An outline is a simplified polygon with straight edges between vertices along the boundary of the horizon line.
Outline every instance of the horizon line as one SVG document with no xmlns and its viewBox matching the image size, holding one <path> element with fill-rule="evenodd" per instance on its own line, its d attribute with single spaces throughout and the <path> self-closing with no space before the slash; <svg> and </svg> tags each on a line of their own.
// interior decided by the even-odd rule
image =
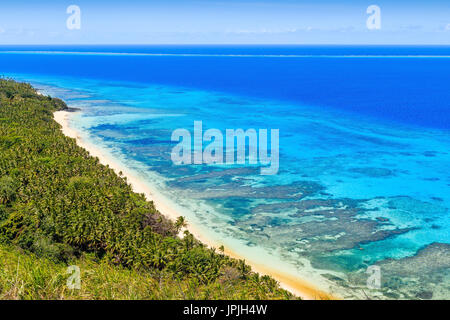
<svg viewBox="0 0 450 320">
<path fill-rule="evenodd" d="M 149 44 L 141 43 L 76 43 L 72 44 L 64 43 L 60 44 L 54 43 L 48 43 L 42 44 L 30 43 L 28 44 L 0 44 L 0 48 L 2 46 L 387 46 L 396 47 L 407 46 L 411 47 L 414 46 L 418 47 L 429 46 L 446 47 L 450 47 L 450 43 L 448 44 L 439 44 L 435 43 L 427 44 L 407 44 L 368 44 L 346 43 L 342 44 L 336 43 L 323 44 L 319 43 L 305 43 L 301 44 L 289 43 L 191 43 L 147 43 Z"/>
</svg>

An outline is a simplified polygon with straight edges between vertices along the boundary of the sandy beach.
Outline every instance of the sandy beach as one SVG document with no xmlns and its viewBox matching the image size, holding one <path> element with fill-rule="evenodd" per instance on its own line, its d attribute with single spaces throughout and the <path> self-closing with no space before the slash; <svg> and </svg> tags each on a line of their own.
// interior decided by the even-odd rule
<svg viewBox="0 0 450 320">
<path fill-rule="evenodd" d="M 97 157 L 103 165 L 107 165 L 117 173 L 122 172 L 122 176 L 126 177 L 128 182 L 132 187 L 135 192 L 144 194 L 149 201 L 153 201 L 156 208 L 164 215 L 172 220 L 174 220 L 182 215 L 168 200 L 155 189 L 143 182 L 141 178 L 136 175 L 129 169 L 116 160 L 105 150 L 101 149 L 82 138 L 81 134 L 69 125 L 70 116 L 74 114 L 73 112 L 63 111 L 54 112 L 54 118 L 62 127 L 62 132 L 67 136 L 76 140 L 77 144 L 88 151 L 92 157 Z M 310 300 L 321 299 L 338 299 L 329 294 L 318 289 L 313 285 L 304 280 L 291 275 L 253 261 L 234 252 L 225 246 L 225 253 L 233 258 L 244 259 L 252 267 L 253 271 L 271 276 L 279 282 L 281 287 L 304 299 Z M 218 248 L 221 244 L 215 242 L 208 238 L 193 225 L 188 222 L 187 229 L 200 241 L 210 247 Z"/>
</svg>

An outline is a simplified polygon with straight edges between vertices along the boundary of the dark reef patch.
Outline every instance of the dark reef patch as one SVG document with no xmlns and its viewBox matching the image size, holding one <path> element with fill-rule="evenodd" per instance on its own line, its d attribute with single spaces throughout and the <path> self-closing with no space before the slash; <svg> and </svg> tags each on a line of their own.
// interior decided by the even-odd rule
<svg viewBox="0 0 450 320">
<path fill-rule="evenodd" d="M 398 298 L 407 299 L 447 299 L 450 294 L 450 244 L 440 243 L 433 243 L 418 251 L 416 255 L 409 257 L 398 259 L 385 259 L 375 264 L 380 267 L 381 277 L 381 292 L 386 296 L 396 293 Z M 363 270 L 349 274 L 349 280 L 353 283 L 365 284 L 367 277 Z"/>
<path fill-rule="evenodd" d="M 385 177 L 394 175 L 394 171 L 384 168 L 360 167 L 362 168 L 351 168 L 349 171 L 370 177 Z"/>
<path fill-rule="evenodd" d="M 382 240 L 408 232 L 411 228 L 396 229 L 388 230 L 379 228 L 387 222 L 358 217 L 366 210 L 358 207 L 359 201 L 347 199 L 332 199 L 306 200 L 300 201 L 259 205 L 252 210 L 253 215 L 235 224 L 245 229 L 251 226 L 254 230 L 253 237 L 270 238 L 272 242 L 277 242 L 278 247 L 291 248 L 305 256 L 311 256 L 328 253 L 339 250 L 351 249 L 363 244 Z M 288 210 L 293 213 L 289 214 L 291 220 L 284 224 L 276 224 L 270 223 L 274 219 L 267 214 Z"/>
</svg>

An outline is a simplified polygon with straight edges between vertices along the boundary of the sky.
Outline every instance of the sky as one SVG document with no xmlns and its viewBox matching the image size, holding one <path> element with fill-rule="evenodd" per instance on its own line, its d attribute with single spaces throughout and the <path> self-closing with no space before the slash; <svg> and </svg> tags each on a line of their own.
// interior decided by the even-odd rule
<svg viewBox="0 0 450 320">
<path fill-rule="evenodd" d="M 265 44 L 433 44 L 450 45 L 450 0 L 307 0 L 116 0 L 43 0 L 37 1 L 27 0 L 0 0 L 0 44 Z M 371 4 L 380 7 L 380 29 L 368 29 L 366 22 L 371 15 L 367 13 L 367 9 Z M 71 15 L 66 12 L 70 4 L 80 7 L 80 28 L 71 29 L 67 28 L 67 20 Z"/>
</svg>

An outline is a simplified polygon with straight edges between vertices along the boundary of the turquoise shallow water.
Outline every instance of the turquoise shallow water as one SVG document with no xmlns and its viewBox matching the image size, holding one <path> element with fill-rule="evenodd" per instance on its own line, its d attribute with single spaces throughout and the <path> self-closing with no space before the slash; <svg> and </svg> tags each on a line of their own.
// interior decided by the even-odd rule
<svg viewBox="0 0 450 320">
<path fill-rule="evenodd" d="M 109 81 L 80 77 L 14 73 L 13 77 L 31 82 L 43 92 L 65 99 L 70 106 L 80 108 L 83 112 L 73 118 L 72 125 L 88 135 L 91 141 L 107 149 L 151 181 L 153 172 L 163 179 L 157 186 L 190 214 L 187 219 L 213 231 L 215 238 L 234 246 L 237 238 L 243 252 L 251 253 L 263 249 L 273 256 L 268 265 L 308 271 L 317 270 L 313 282 L 320 276 L 324 280 L 319 283 L 324 289 L 334 291 L 346 297 L 360 297 L 362 292 L 376 297 L 399 298 L 450 298 L 449 255 L 450 231 L 449 217 L 450 199 L 450 132 L 444 129 L 421 127 L 378 119 L 359 114 L 267 98 L 259 98 L 182 86 L 125 81 Z M 280 169 L 277 175 L 261 176 L 257 166 L 198 165 L 174 166 L 169 157 L 174 143 L 169 140 L 175 128 L 193 129 L 194 120 L 202 120 L 204 129 L 213 128 L 224 130 L 230 128 L 280 129 Z M 367 289 L 365 269 L 374 264 L 381 267 L 382 285 L 381 289 Z"/>
</svg>

